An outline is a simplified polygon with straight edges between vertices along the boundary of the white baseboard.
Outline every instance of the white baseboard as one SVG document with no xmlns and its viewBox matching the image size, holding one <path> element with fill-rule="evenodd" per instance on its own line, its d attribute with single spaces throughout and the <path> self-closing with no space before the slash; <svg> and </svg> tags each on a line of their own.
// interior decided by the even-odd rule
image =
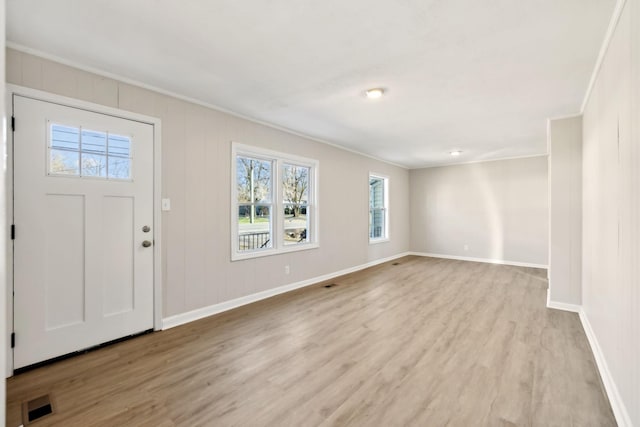
<svg viewBox="0 0 640 427">
<path fill-rule="evenodd" d="M 631 419 L 621 398 L 603 354 L 602 350 L 582 306 L 574 304 L 563 303 L 550 300 L 550 293 L 547 289 L 547 307 L 549 308 L 578 313 L 584 330 L 596 362 L 597 368 L 601 377 L 613 412 L 619 427 L 632 427 Z"/>
<path fill-rule="evenodd" d="M 577 313 L 581 312 L 581 306 L 576 304 L 565 303 L 561 302 L 553 301 L 550 298 L 550 291 L 551 290 L 547 289 L 547 308 L 555 309 L 572 312 Z"/>
<path fill-rule="evenodd" d="M 429 257 L 449 259 L 478 262 L 506 265 L 537 268 L 547 269 L 549 265 L 529 263 L 496 259 L 478 258 L 461 256 L 440 254 L 429 253 L 419 252 L 410 252 L 409 255 Z"/>
<path fill-rule="evenodd" d="M 582 307 L 579 311 L 579 316 L 584 330 L 591 348 L 611 406 L 617 423 L 619 427 L 633 427 L 630 416 L 623 402 L 612 376 L 601 348 L 594 332 L 591 326 L 585 311 Z"/>
<path fill-rule="evenodd" d="M 340 276 L 361 270 L 399 258 L 409 255 L 451 259 L 540 268 L 548 268 L 544 265 L 476 258 L 414 252 L 406 252 L 321 276 L 316 277 L 253 294 L 169 317 L 163 319 L 163 329 L 168 329 L 251 303 Z M 551 301 L 547 293 L 547 307 L 578 313 L 593 354 L 616 420 L 620 427 L 632 427 L 630 417 L 618 391 L 600 347 L 582 306 Z"/>
<path fill-rule="evenodd" d="M 163 320 L 163 324 L 162 329 L 168 329 L 210 316 L 277 295 L 324 281 L 340 276 L 361 270 L 406 256 L 411 254 L 407 252 L 389 257 L 373 261 L 353 267 L 316 277 L 293 283 L 223 302 L 165 318 Z"/>
</svg>

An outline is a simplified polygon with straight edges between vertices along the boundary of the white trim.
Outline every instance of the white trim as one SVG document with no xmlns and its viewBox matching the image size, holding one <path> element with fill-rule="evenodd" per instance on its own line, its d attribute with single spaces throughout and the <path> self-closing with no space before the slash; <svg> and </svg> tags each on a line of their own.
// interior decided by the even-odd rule
<svg viewBox="0 0 640 427">
<path fill-rule="evenodd" d="M 80 100 L 34 89 L 6 83 L 6 93 L 7 117 L 13 115 L 13 96 L 16 95 L 57 104 L 88 111 L 148 124 L 153 126 L 153 140 L 154 188 L 153 192 L 154 246 L 154 270 L 153 274 L 154 312 L 154 330 L 162 329 L 162 315 L 163 299 L 162 284 L 161 217 L 161 120 L 154 117 Z M 11 149 L 14 134 L 7 129 L 7 175 L 7 212 L 13 212 L 13 187 L 13 153 Z M 7 284 L 13 283 L 13 248 L 9 239 L 9 245 L 7 249 Z M 7 286 L 7 305 L 10 318 L 13 319 L 13 305 L 12 286 Z M 13 349 L 8 348 L 7 367 L 6 375 L 12 375 L 13 369 Z M 13 220 L 13 215 L 7 215 L 7 221 L 6 228 L 10 226 Z M 13 331 L 13 322 L 7 322 L 7 330 L 9 334 Z"/>
<path fill-rule="evenodd" d="M 553 171 L 551 167 L 552 157 L 551 124 L 553 119 L 548 118 L 546 124 L 546 137 L 547 153 L 549 153 L 547 157 L 547 219 L 548 223 L 547 230 L 547 263 L 549 267 L 547 270 L 547 279 L 549 280 L 551 275 L 551 255 L 552 229 L 551 224 L 552 202 L 552 185 Z M 547 293 L 547 302 L 549 302 L 549 290 Z M 551 285 L 549 281 L 548 289 Z"/>
<path fill-rule="evenodd" d="M 540 157 L 545 157 L 549 155 L 548 153 L 543 153 L 539 154 L 535 154 L 509 157 L 493 159 L 486 159 L 474 160 L 463 162 L 456 162 L 446 163 L 428 166 L 423 166 L 419 167 L 409 168 L 409 170 L 415 170 L 428 169 L 442 167 L 473 164 L 490 162 L 511 160 L 515 160 L 531 158 Z"/>
<path fill-rule="evenodd" d="M 8 130 L 7 125 L 8 110 L 6 109 L 6 76 L 4 69 L 0 71 L 0 97 L 4 97 L 5 104 L 0 107 L 1 128 L 0 143 L 0 166 L 0 198 L 4 199 L 0 213 L 0 226 L 4 226 L 9 212 L 7 208 L 8 202 L 7 161 Z M 0 254 L 4 264 L 0 269 L 0 323 L 9 324 L 7 316 L 7 291 L 9 287 L 8 274 L 8 258 L 7 249 L 9 240 L 6 233 L 7 228 L 5 226 L 4 231 L 0 231 L 0 240 L 5 245 L 0 250 Z M 5 328 L 0 330 L 0 372 L 4 373 L 0 377 L 0 424 L 5 423 L 7 406 L 6 391 L 6 383 L 5 378 L 8 373 L 6 369 L 9 347 Z M 0 63 L 4 68 L 6 64 L 6 4 L 5 0 L 0 0 L 0 30 L 2 34 L 0 38 L 0 47 L 2 51 L 0 55 Z"/>
<path fill-rule="evenodd" d="M 396 255 L 332 273 L 249 295 L 198 309 L 188 312 L 168 317 L 163 320 L 163 329 L 169 329 L 214 315 L 232 309 L 327 280 L 410 255 L 417 256 L 425 256 L 481 262 L 497 263 L 492 260 L 421 253 L 417 252 L 406 252 Z M 572 304 L 548 302 L 547 307 L 578 313 L 593 354 L 616 420 L 620 427 L 632 427 L 631 420 L 611 375 L 600 347 L 583 308 Z M 498 262 L 500 264 L 522 266 L 544 267 L 537 264 Z"/>
<path fill-rule="evenodd" d="M 337 149 L 355 154 L 407 170 L 413 170 L 447 166 L 480 163 L 493 161 L 521 159 L 535 157 L 546 156 L 547 153 L 525 155 L 491 159 L 483 159 L 464 162 L 456 162 L 426 166 L 412 167 L 394 162 L 359 151 L 285 127 L 257 119 L 232 111 L 211 103 L 187 96 L 133 79 L 97 68 L 89 66 L 35 49 L 7 40 L 6 47 L 23 53 L 35 56 L 100 76 L 115 80 L 118 82 L 128 84 L 198 105 L 258 124 L 333 147 Z"/>
<path fill-rule="evenodd" d="M 116 108 L 77 99 L 35 89 L 12 84 L 6 84 L 7 96 L 16 95 L 74 108 L 125 119 L 153 125 L 160 123 L 161 119 L 153 117 Z"/>
<path fill-rule="evenodd" d="M 581 309 L 581 305 L 552 301 L 551 302 L 550 295 L 550 290 L 551 289 L 547 288 L 547 305 L 546 303 L 547 308 L 561 310 L 570 312 L 579 313 Z"/>
<path fill-rule="evenodd" d="M 153 198 L 154 246 L 154 331 L 162 330 L 163 299 L 162 298 L 163 294 L 162 241 L 162 156 L 161 149 L 162 145 L 161 122 L 159 118 L 153 125 L 154 135 L 154 190 Z"/>
<path fill-rule="evenodd" d="M 586 107 L 596 82 L 607 51 L 620 18 L 626 2 L 626 0 L 617 0 L 612 16 L 603 41 L 589 82 L 583 100 L 580 110 L 581 113 L 584 113 Z"/>
<path fill-rule="evenodd" d="M 407 252 L 380 259 L 331 273 L 297 282 L 271 289 L 238 298 L 165 318 L 163 321 L 163 329 L 168 329 L 217 314 L 226 311 L 297 289 L 312 285 L 344 275 L 358 271 L 387 262 L 410 255 L 410 253 Z"/>
<path fill-rule="evenodd" d="M 578 313 L 580 312 L 581 306 L 573 304 L 564 303 L 547 300 L 547 308 L 551 309 L 555 309 L 569 312 Z"/>
<path fill-rule="evenodd" d="M 467 261 L 487 263 L 496 264 L 517 266 L 526 267 L 547 269 L 548 265 L 515 261 L 504 260 L 496 259 L 480 258 L 460 256 L 443 254 L 439 254 L 419 252 L 409 252 L 409 255 L 438 258 L 458 260 Z"/>
<path fill-rule="evenodd" d="M 632 427 L 633 425 L 628 411 L 614 381 L 603 353 L 595 334 L 591 326 L 584 308 L 580 308 L 579 315 L 581 322 L 589 343 L 596 362 L 596 364 L 617 423 L 619 427 Z"/>
<path fill-rule="evenodd" d="M 372 177 L 384 180 L 383 181 L 383 196 L 384 204 L 383 208 L 384 214 L 384 236 L 376 238 L 370 238 L 371 231 L 368 227 L 369 245 L 390 242 L 390 218 L 389 197 L 390 179 L 387 175 L 369 171 L 367 183 L 367 194 L 369 195 L 367 207 L 367 215 L 370 219 L 371 209 L 371 202 L 370 198 L 371 194 L 370 189 L 370 182 Z"/>
<path fill-rule="evenodd" d="M 590 323 L 584 307 L 579 308 L 579 316 L 593 354 L 607 395 L 618 426 L 623 427 L 632 427 L 633 425 L 629 413 L 619 392 L 595 333 Z M 625 6 L 627 0 L 617 0 L 614 10 L 597 59 L 586 91 L 583 100 L 580 112 L 584 113 L 589 101 L 607 53 L 609 47 Z"/>
<path fill-rule="evenodd" d="M 318 160 L 247 145 L 232 141 L 231 170 L 230 184 L 231 184 L 230 214 L 231 224 L 231 261 L 235 261 L 319 248 L 319 215 L 320 209 L 318 199 L 319 168 L 321 164 Z M 270 162 L 272 167 L 271 202 L 266 204 L 270 205 L 271 211 L 270 225 L 271 241 L 271 248 L 240 252 L 239 248 L 238 219 L 237 213 L 238 205 L 237 186 L 237 164 L 236 160 L 238 156 L 245 156 Z M 307 213 L 308 219 L 307 224 L 308 242 L 292 245 L 285 245 L 283 237 L 284 233 L 282 215 L 284 204 L 281 185 L 282 181 L 281 173 L 284 164 L 293 164 L 308 167 L 311 172 L 309 179 Z"/>
<path fill-rule="evenodd" d="M 576 113 L 549 117 L 547 118 L 547 122 L 558 120 L 563 120 L 577 118 L 582 117 L 583 114 L 580 112 Z"/>
<path fill-rule="evenodd" d="M 333 143 L 323 139 L 316 137 L 281 126 L 270 123 L 244 115 L 208 102 L 187 96 L 133 79 L 97 68 L 92 67 L 70 60 L 19 44 L 8 40 L 5 47 L 24 53 L 52 61 L 84 71 L 103 77 L 109 78 L 119 82 L 135 86 L 191 103 L 215 110 L 220 112 L 274 129 L 281 131 L 313 141 L 328 145 L 338 149 L 363 156 L 378 161 L 404 169 L 410 169 L 405 165 L 403 165 Z"/>
<path fill-rule="evenodd" d="M 4 160 L 5 172 L 5 197 L 6 201 L 5 212 L 5 230 L 10 230 L 10 227 L 13 222 L 13 135 L 10 122 L 13 112 L 13 100 L 10 85 L 6 83 L 5 88 L 5 118 L 4 122 L 6 159 Z M 7 232 L 5 243 L 6 271 L 5 303 L 6 311 L 5 319 L 6 323 L 5 330 L 5 336 L 9 338 L 14 329 L 13 298 L 13 267 L 14 263 L 13 258 L 13 241 Z M 6 345 L 5 352 L 4 377 L 8 378 L 13 375 L 13 350 L 10 345 Z"/>
<path fill-rule="evenodd" d="M 547 307 L 551 309 L 556 309 L 576 313 L 578 314 L 593 355 L 608 398 L 618 426 L 623 427 L 632 427 L 631 418 L 616 386 L 603 353 L 601 348 L 583 307 L 579 305 L 550 301 L 550 290 L 547 288 Z"/>
<path fill-rule="evenodd" d="M 386 237 L 387 238 L 381 238 L 369 239 L 369 245 L 373 245 L 390 242 L 390 238 Z"/>
</svg>

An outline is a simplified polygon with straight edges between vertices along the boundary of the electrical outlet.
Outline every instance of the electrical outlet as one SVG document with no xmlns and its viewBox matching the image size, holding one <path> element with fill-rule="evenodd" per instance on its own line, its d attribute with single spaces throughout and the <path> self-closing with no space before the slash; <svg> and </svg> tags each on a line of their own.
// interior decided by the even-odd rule
<svg viewBox="0 0 640 427">
<path fill-rule="evenodd" d="M 464 251 L 468 251 L 469 249 L 469 245 L 465 244 L 464 247 Z"/>
<path fill-rule="evenodd" d="M 285 275 L 291 274 L 290 273 L 290 267 L 291 266 L 287 265 L 285 267 Z"/>
</svg>

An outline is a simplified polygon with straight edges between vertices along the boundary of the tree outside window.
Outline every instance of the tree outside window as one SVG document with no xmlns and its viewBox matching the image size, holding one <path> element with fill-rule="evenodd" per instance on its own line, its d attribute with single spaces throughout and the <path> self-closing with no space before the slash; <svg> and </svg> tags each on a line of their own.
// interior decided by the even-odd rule
<svg viewBox="0 0 640 427">
<path fill-rule="evenodd" d="M 232 234 L 232 259 L 237 260 L 276 253 L 317 247 L 317 224 L 315 183 L 317 171 L 317 161 L 233 143 L 232 147 L 233 159 L 232 216 L 235 225 Z"/>
<path fill-rule="evenodd" d="M 284 212 L 284 241 L 285 245 L 290 245 L 309 241 L 308 220 L 308 195 L 310 167 L 284 163 L 282 177 L 282 185 Z"/>
<path fill-rule="evenodd" d="M 239 250 L 251 250 L 272 247 L 271 209 L 272 205 L 271 187 L 272 177 L 272 162 L 250 157 L 237 156 L 236 167 L 236 178 L 237 190 Z"/>
</svg>

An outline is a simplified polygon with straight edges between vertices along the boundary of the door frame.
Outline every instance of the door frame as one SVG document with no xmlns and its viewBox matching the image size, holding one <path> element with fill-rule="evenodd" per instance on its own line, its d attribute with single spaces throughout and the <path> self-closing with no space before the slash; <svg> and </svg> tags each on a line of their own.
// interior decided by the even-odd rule
<svg viewBox="0 0 640 427">
<path fill-rule="evenodd" d="M 13 96 L 18 95 L 37 100 L 56 104 L 152 125 L 153 129 L 153 223 L 154 230 L 153 261 L 153 328 L 157 331 L 162 329 L 162 285 L 161 212 L 161 120 L 158 118 L 59 95 L 43 91 L 11 84 L 7 84 L 5 104 L 7 121 L 4 125 L 7 137 L 7 151 L 5 160 L 6 174 L 7 196 L 6 205 L 7 211 L 5 228 L 9 231 L 14 219 L 14 181 L 13 132 L 11 128 L 11 118 L 13 114 Z M 6 333 L 9 338 L 14 330 L 14 300 L 13 296 L 14 282 L 14 260 L 13 241 L 7 232 L 6 250 L 7 286 L 7 304 Z M 14 369 L 13 358 L 13 348 L 8 344 L 7 353 L 6 377 L 13 376 Z M 20 126 L 18 121 L 15 126 Z M 19 239 L 19 229 L 17 233 Z"/>
</svg>

